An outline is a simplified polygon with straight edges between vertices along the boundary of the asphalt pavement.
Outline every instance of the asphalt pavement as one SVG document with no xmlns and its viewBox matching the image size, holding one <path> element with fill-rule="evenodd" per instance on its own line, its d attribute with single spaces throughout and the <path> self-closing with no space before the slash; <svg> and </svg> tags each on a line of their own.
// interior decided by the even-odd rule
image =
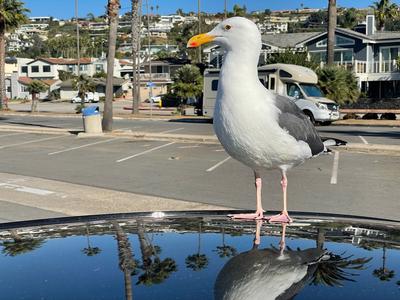
<svg viewBox="0 0 400 300">
<path fill-rule="evenodd" d="M 127 192 L 123 208 L 140 210 L 125 203 L 138 201 L 138 195 L 175 200 L 191 203 L 211 205 L 218 207 L 252 209 L 256 206 L 252 171 L 229 157 L 219 144 L 136 139 L 115 135 L 100 137 L 78 137 L 74 134 L 52 134 L 9 131 L 1 130 L 0 135 L 0 147 L 1 159 L 0 172 L 17 176 L 28 176 L 28 182 L 40 178 L 72 185 L 73 189 L 92 187 L 118 192 Z M 399 192 L 400 156 L 368 154 L 346 152 L 340 150 L 330 155 L 324 155 L 307 162 L 289 172 L 289 210 L 315 212 L 347 214 L 400 220 Z M 202 122 L 171 122 L 164 120 L 121 120 L 115 120 L 114 129 L 151 132 L 164 134 L 213 135 L 212 124 Z M 329 126 L 317 128 L 322 135 L 335 137 L 358 143 L 400 145 L 398 128 Z M 66 128 L 74 133 L 82 129 L 82 120 L 78 117 L 60 117 L 56 118 L 20 116 L 2 116 L 0 126 L 7 126 L 51 128 Z M 1 211 L 8 212 L 6 216 L 0 216 L 3 220 L 12 219 L 12 203 L 16 204 L 14 212 L 27 210 L 34 216 L 65 215 L 89 213 L 91 209 L 70 211 L 58 206 L 35 206 L 33 202 L 15 201 L 2 199 L 5 204 L 0 203 Z M 264 173 L 263 203 L 267 210 L 280 210 L 282 199 L 279 172 L 273 171 Z M 107 199 L 104 203 L 118 203 L 118 196 Z M 141 211 L 146 209 L 146 200 L 141 205 Z M 115 205 L 114 212 L 122 207 Z M 105 209 L 98 211 L 110 211 L 109 207 Z M 39 208 L 44 211 L 32 211 Z M 15 218 L 21 217 L 16 213 Z"/>
</svg>

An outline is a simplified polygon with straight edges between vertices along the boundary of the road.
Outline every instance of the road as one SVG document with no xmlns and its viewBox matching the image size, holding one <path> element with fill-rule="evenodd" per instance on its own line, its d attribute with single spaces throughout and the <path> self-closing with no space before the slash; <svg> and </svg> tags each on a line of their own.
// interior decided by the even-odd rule
<svg viewBox="0 0 400 300">
<path fill-rule="evenodd" d="M 1 159 L 0 172 L 53 180 L 139 194 L 150 195 L 227 207 L 250 209 L 255 207 L 254 185 L 251 170 L 234 160 L 229 158 L 220 145 L 185 143 L 166 141 L 147 141 L 118 137 L 79 138 L 75 135 L 65 135 L 21 133 L 1 131 L 0 136 L 0 147 Z M 398 201 L 400 190 L 399 178 L 400 156 L 389 156 L 340 152 L 336 154 L 337 174 L 334 170 L 335 155 L 324 155 L 309 161 L 303 165 L 292 170 L 289 174 L 289 209 L 293 211 L 302 211 L 349 214 L 400 220 L 400 205 Z M 202 123 L 172 122 L 156 120 L 115 120 L 115 128 L 136 130 L 159 133 L 163 132 L 199 135 L 212 134 L 212 124 Z M 400 144 L 398 128 L 363 128 L 329 126 L 318 128 L 322 135 L 333 136 L 350 141 L 389 144 Z M 8 116 L 2 118 L 0 125 L 9 124 L 25 125 L 32 124 L 47 127 L 81 129 L 81 118 L 56 118 Z M 280 174 L 275 171 L 264 173 L 263 203 L 267 210 L 281 210 Z"/>
</svg>

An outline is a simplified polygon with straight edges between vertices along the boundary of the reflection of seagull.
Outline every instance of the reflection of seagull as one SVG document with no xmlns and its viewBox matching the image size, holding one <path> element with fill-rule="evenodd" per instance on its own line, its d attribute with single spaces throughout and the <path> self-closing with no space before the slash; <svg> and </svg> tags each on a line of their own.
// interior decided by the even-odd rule
<svg viewBox="0 0 400 300">
<path fill-rule="evenodd" d="M 282 176 L 281 182 L 283 193 L 283 209 L 281 214 L 270 218 L 272 222 L 292 222 L 287 212 L 286 195 L 287 184 L 286 171 L 291 168 L 302 163 L 307 159 L 322 153 L 325 148 L 313 125 L 297 106 L 287 98 L 272 93 L 266 89 L 258 79 L 257 65 L 261 48 L 261 35 L 255 24 L 247 19 L 239 17 L 234 17 L 225 20 L 208 33 L 195 36 L 189 40 L 188 47 L 196 47 L 212 41 L 226 49 L 226 55 L 220 73 L 217 98 L 214 115 L 214 129 L 222 145 L 229 154 L 254 170 L 257 199 L 257 208 L 255 214 L 242 214 L 232 216 L 238 218 L 263 218 L 263 210 L 261 200 L 261 180 L 260 171 L 267 169 L 280 169 Z"/>
<path fill-rule="evenodd" d="M 284 236 L 282 236 L 281 244 L 281 251 L 274 249 L 267 249 L 257 250 L 257 244 L 258 238 L 256 233 L 255 246 L 252 250 L 240 254 L 231 259 L 223 268 L 218 275 L 214 289 L 215 299 L 233 300 L 250 299 L 254 300 L 261 299 L 265 300 L 274 299 L 290 299 L 297 294 L 310 282 L 320 260 L 324 258 L 325 251 L 318 249 L 311 249 L 283 252 L 284 242 Z"/>
</svg>

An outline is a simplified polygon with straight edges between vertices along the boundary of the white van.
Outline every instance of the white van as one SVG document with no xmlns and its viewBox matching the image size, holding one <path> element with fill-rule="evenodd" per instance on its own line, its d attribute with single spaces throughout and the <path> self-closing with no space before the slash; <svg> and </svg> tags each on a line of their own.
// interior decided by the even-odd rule
<svg viewBox="0 0 400 300">
<path fill-rule="evenodd" d="M 302 66 L 286 64 L 273 64 L 264 66 L 258 68 L 258 73 L 261 83 L 268 89 L 279 94 L 287 97 L 293 100 L 296 104 L 310 119 L 313 123 L 318 122 L 324 124 L 330 124 L 331 122 L 339 119 L 339 105 L 335 102 L 325 97 L 323 93 L 317 85 L 318 78 L 315 72 L 308 68 Z M 218 87 L 219 69 L 206 69 L 204 73 L 203 101 L 202 114 L 205 116 L 213 117 L 215 103 Z"/>
<path fill-rule="evenodd" d="M 86 92 L 85 94 L 84 101 L 85 103 L 89 103 L 90 102 L 95 103 L 99 102 L 99 94 L 96 92 Z M 82 100 L 81 99 L 79 96 L 76 96 L 71 99 L 71 103 L 81 103 Z"/>
</svg>

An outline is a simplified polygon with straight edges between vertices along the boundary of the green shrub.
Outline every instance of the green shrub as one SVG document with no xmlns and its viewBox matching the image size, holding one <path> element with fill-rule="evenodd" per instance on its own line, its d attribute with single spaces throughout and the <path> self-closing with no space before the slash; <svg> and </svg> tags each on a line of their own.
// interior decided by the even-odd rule
<svg viewBox="0 0 400 300">
<path fill-rule="evenodd" d="M 328 66 L 317 70 L 317 74 L 319 79 L 319 85 L 327 97 L 328 98 L 333 100 L 340 104 L 350 103 L 354 103 L 359 99 L 360 93 L 355 76 L 352 72 L 342 67 L 338 66 Z"/>
</svg>

